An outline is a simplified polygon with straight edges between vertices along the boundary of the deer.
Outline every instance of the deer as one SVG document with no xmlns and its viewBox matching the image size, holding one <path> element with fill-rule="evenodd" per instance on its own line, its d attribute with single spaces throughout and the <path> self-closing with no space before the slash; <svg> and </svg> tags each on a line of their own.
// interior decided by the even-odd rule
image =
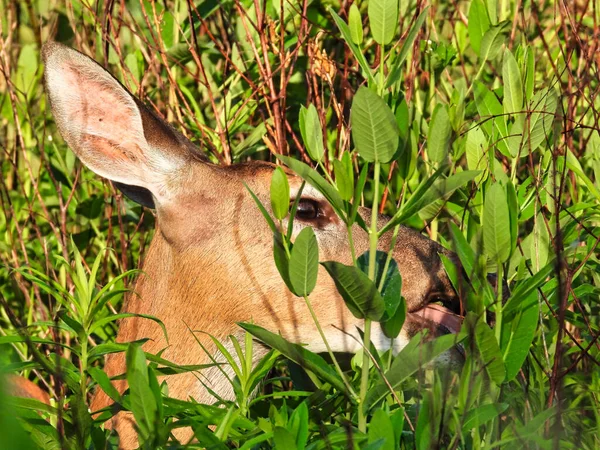
<svg viewBox="0 0 600 450">
<path fill-rule="evenodd" d="M 314 352 L 325 352 L 324 344 L 305 305 L 292 295 L 279 275 L 272 256 L 273 234 L 246 188 L 250 188 L 269 210 L 269 182 L 276 165 L 268 162 L 252 161 L 225 166 L 212 163 L 202 150 L 168 124 L 152 109 L 131 93 L 110 73 L 88 56 L 56 42 L 47 42 L 43 48 L 45 86 L 54 119 L 60 135 L 84 165 L 99 176 L 109 180 L 130 199 L 154 211 L 156 230 L 131 293 L 124 301 L 123 311 L 154 316 L 164 322 L 168 335 L 168 345 L 160 327 L 154 321 L 137 318 L 122 319 L 115 341 L 124 343 L 147 338 L 143 350 L 152 353 L 163 351 L 162 357 L 180 365 L 210 364 L 210 358 L 197 341 L 210 351 L 216 351 L 209 334 L 224 342 L 228 336 L 244 335 L 237 323 L 250 321 Z M 407 316 L 400 335 L 394 340 L 387 338 L 377 323 L 373 326 L 372 341 L 377 350 L 399 352 L 415 334 L 427 328 L 437 335 L 458 331 L 461 325 L 460 300 L 445 271 L 439 254 L 455 259 L 454 254 L 415 230 L 401 227 L 392 252 L 403 279 L 402 294 L 406 300 Z M 290 202 L 298 201 L 294 224 L 294 236 L 305 227 L 312 227 L 317 238 L 321 259 L 353 264 L 346 227 L 320 192 L 307 184 L 300 193 L 302 179 L 286 169 L 290 186 Z M 354 353 L 361 348 L 359 331 L 365 324 L 350 313 L 325 270 L 320 266 L 317 285 L 310 297 L 316 314 L 333 352 Z M 166 377 L 170 397 L 208 403 L 215 400 L 203 384 L 225 399 L 233 400 L 232 388 L 220 370 L 207 369 L 202 380 L 190 373 Z M 119 412 L 107 425 L 118 432 L 122 448 L 136 448 L 137 436 L 131 417 Z M 111 378 L 126 371 L 123 354 L 112 354 L 106 358 L 105 370 Z M 359 225 L 353 225 L 354 243 L 358 255 L 369 249 L 369 236 Z M 92 413 L 108 407 L 113 401 L 100 389 L 91 400 Z M 388 234 L 380 239 L 379 250 L 389 251 L 392 237 Z M 122 393 L 127 389 L 126 380 L 116 380 L 113 385 Z M 361 207 L 358 213 L 366 219 L 372 211 Z M 380 214 L 379 227 L 390 219 Z M 266 346 L 254 358 L 267 354 Z M 459 358 L 458 351 L 448 357 Z"/>
</svg>

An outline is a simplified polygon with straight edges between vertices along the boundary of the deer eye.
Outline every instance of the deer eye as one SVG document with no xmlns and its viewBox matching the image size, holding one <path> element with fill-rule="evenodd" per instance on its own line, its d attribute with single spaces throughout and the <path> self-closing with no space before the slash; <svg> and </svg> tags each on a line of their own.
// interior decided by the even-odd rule
<svg viewBox="0 0 600 450">
<path fill-rule="evenodd" d="M 298 204 L 295 216 L 297 219 L 305 221 L 313 221 L 318 219 L 323 216 L 323 213 L 318 202 L 312 199 L 301 198 Z"/>
</svg>

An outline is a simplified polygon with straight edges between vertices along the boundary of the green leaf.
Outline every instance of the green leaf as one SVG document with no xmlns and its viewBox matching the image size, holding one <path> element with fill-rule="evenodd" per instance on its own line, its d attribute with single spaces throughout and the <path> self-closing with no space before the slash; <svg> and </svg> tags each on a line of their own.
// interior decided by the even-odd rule
<svg viewBox="0 0 600 450">
<path fill-rule="evenodd" d="M 280 450 L 292 450 L 297 449 L 296 443 L 293 435 L 289 431 L 284 428 L 280 427 L 275 427 L 274 431 L 273 438 L 275 445 L 275 449 Z"/>
<path fill-rule="evenodd" d="M 261 213 L 267 222 L 270 228 L 273 233 L 278 233 L 278 230 L 273 220 L 268 212 L 260 200 L 256 195 L 245 182 L 243 184 L 248 191 L 255 202 Z"/>
<path fill-rule="evenodd" d="M 365 57 L 360 49 L 353 43 L 350 29 L 343 19 L 336 14 L 330 6 L 329 11 L 342 35 L 343 38 L 353 54 L 367 78 L 369 85 L 374 85 L 375 82 L 372 71 Z"/>
<path fill-rule="evenodd" d="M 411 196 L 409 200 L 394 215 L 381 229 L 378 234 L 381 236 L 395 226 L 401 223 L 420 211 L 424 207 L 428 205 L 424 203 L 424 198 L 425 194 L 446 168 L 445 166 L 440 166 L 433 175 L 429 177 L 425 177 Z"/>
<path fill-rule="evenodd" d="M 487 255 L 492 261 L 502 263 L 506 261 L 510 254 L 511 235 L 510 234 L 510 220 L 507 199 L 505 189 L 498 183 L 494 183 L 489 188 L 486 194 L 483 213 L 483 226 L 484 248 Z"/>
<path fill-rule="evenodd" d="M 374 39 L 379 45 L 386 45 L 390 43 L 394 37 L 398 24 L 398 19 L 399 7 L 398 0 L 369 0 L 368 5 L 368 14 L 371 32 Z"/>
<path fill-rule="evenodd" d="M 354 266 L 349 266 L 333 261 L 329 261 L 321 263 L 325 268 L 334 281 L 337 289 L 351 312 L 356 318 L 368 318 L 377 321 L 381 318 L 385 310 L 385 304 L 376 286 L 363 271 Z"/>
<path fill-rule="evenodd" d="M 357 45 L 362 44 L 363 40 L 363 28 L 361 15 L 359 9 L 355 2 L 350 7 L 349 11 L 348 20 L 348 24 L 350 31 L 352 42 Z"/>
<path fill-rule="evenodd" d="M 533 111 L 530 118 L 526 132 L 529 131 L 529 140 L 525 154 L 529 154 L 529 150 L 534 151 L 543 143 L 547 140 L 552 130 L 552 125 L 557 108 L 558 102 L 558 96 L 555 89 L 550 88 L 539 91 L 534 95 L 528 110 Z"/>
<path fill-rule="evenodd" d="M 465 142 L 467 165 L 470 170 L 479 170 L 483 172 L 475 178 L 475 183 L 480 183 L 485 176 L 485 172 L 488 168 L 488 162 L 487 141 L 483 132 L 479 126 L 475 126 L 467 132 L 466 143 Z"/>
<path fill-rule="evenodd" d="M 381 323 L 381 327 L 383 332 L 386 337 L 395 339 L 399 335 L 402 328 L 404 324 L 406 317 L 407 310 L 405 298 L 401 297 L 400 303 L 398 305 L 395 311 L 386 321 Z M 388 296 L 384 296 L 384 299 Z"/>
<path fill-rule="evenodd" d="M 476 80 L 474 92 L 476 106 L 481 119 L 480 126 L 497 146 L 500 151 L 506 156 L 512 156 L 506 139 L 509 135 L 505 117 L 503 115 L 503 110 L 502 106 L 494 94 L 484 85 Z"/>
<path fill-rule="evenodd" d="M 399 139 L 399 130 L 394 115 L 384 100 L 371 90 L 363 86 L 359 88 L 353 100 L 350 117 L 352 129 L 352 135 L 354 143 L 361 157 L 370 162 L 386 163 L 391 161 L 398 147 Z"/>
<path fill-rule="evenodd" d="M 491 403 L 489 404 L 481 405 L 467 412 L 462 428 L 463 433 L 467 434 L 470 430 L 479 428 L 481 426 L 489 422 L 507 409 L 509 405 L 504 403 Z"/>
<path fill-rule="evenodd" d="M 502 341 L 501 345 L 506 371 L 506 381 L 511 381 L 516 377 L 522 366 L 528 354 L 535 335 L 539 318 L 539 304 L 537 301 L 537 293 L 534 292 L 529 295 L 535 297 L 535 301 L 527 302 L 527 307 L 519 310 L 512 318 L 508 317 L 503 320 L 502 327 Z"/>
<path fill-rule="evenodd" d="M 368 443 L 371 444 L 380 441 L 382 445 L 378 446 L 380 450 L 396 450 L 395 443 L 394 429 L 388 413 L 382 409 L 377 409 L 373 415 L 369 423 L 368 430 Z"/>
<path fill-rule="evenodd" d="M 529 295 L 547 282 L 547 278 L 555 271 L 555 264 L 551 261 L 532 277 L 524 280 L 515 287 L 503 308 L 503 319 L 508 316 L 509 317 L 520 310 L 524 310 L 532 304 L 538 301 L 536 296 Z"/>
<path fill-rule="evenodd" d="M 478 171 L 472 171 L 468 170 L 453 174 L 447 178 L 441 179 L 437 179 L 422 197 L 421 200 L 423 205 L 429 205 L 440 199 L 446 198 L 456 190 L 462 187 L 476 178 L 481 173 Z"/>
<path fill-rule="evenodd" d="M 452 133 L 452 129 L 449 118 L 447 108 L 445 105 L 438 104 L 435 108 L 429 125 L 427 149 L 428 156 L 431 162 L 435 164 L 439 164 L 447 160 L 451 137 Z"/>
<path fill-rule="evenodd" d="M 333 160 L 333 164 L 336 186 L 340 195 L 343 200 L 348 201 L 352 199 L 354 188 L 354 181 L 350 155 L 346 152 L 343 156 L 341 161 L 336 159 Z"/>
<path fill-rule="evenodd" d="M 506 187 L 507 197 L 507 204 L 509 209 L 510 229 L 511 240 L 510 249 L 510 255 L 512 255 L 516 248 L 518 236 L 518 226 L 519 210 L 517 194 L 513 183 L 509 180 Z"/>
<path fill-rule="evenodd" d="M 282 241 L 283 238 L 280 233 L 274 233 L 273 238 L 273 251 L 274 261 L 279 273 L 290 292 L 295 292 L 291 282 L 290 278 L 289 263 L 289 259 Z"/>
<path fill-rule="evenodd" d="M 296 239 L 293 246 L 289 263 L 289 275 L 294 294 L 298 296 L 309 296 L 316 284 L 318 271 L 318 244 L 312 227 L 306 227 L 301 230 Z"/>
<path fill-rule="evenodd" d="M 324 155 L 323 137 L 322 128 L 318 113 L 313 103 L 311 103 L 308 108 L 301 106 L 299 117 L 299 124 L 302 137 L 307 151 L 311 159 L 318 162 L 322 160 Z"/>
<path fill-rule="evenodd" d="M 532 99 L 534 87 L 535 77 L 535 67 L 534 50 L 531 46 L 527 50 L 526 68 L 525 81 L 525 99 L 527 103 Z"/>
<path fill-rule="evenodd" d="M 345 218 L 345 205 L 337 190 L 331 185 L 316 171 L 304 163 L 293 158 L 277 154 L 275 156 L 316 189 L 324 196 L 334 209 L 338 216 L 343 219 Z"/>
<path fill-rule="evenodd" d="M 481 40 L 490 27 L 490 22 L 485 5 L 482 0 L 472 0 L 469 10 L 468 17 L 468 31 L 471 45 L 476 54 L 480 54 Z"/>
<path fill-rule="evenodd" d="M 287 216 L 290 202 L 290 190 L 287 176 L 281 167 L 277 167 L 273 172 L 271 180 L 270 191 L 270 195 L 272 211 L 276 219 L 282 220 Z"/>
<path fill-rule="evenodd" d="M 309 432 L 309 416 L 307 404 L 306 402 L 302 402 L 294 411 L 289 421 L 289 429 L 295 437 L 295 441 L 297 449 L 302 449 L 306 448 Z"/>
<path fill-rule="evenodd" d="M 503 101 L 504 113 L 509 114 L 522 111 L 523 107 L 523 87 L 521 74 L 516 59 L 508 48 L 504 53 L 502 71 L 502 75 L 504 87 L 504 99 Z"/>
<path fill-rule="evenodd" d="M 278 351 L 287 358 L 298 364 L 302 367 L 312 372 L 324 381 L 330 384 L 340 391 L 348 394 L 344 383 L 335 370 L 329 365 L 318 355 L 309 351 L 300 345 L 291 343 L 287 341 L 279 335 L 272 333 L 257 325 L 246 323 L 237 323 L 240 327 L 247 331 L 270 347 Z"/>
<path fill-rule="evenodd" d="M 88 369 L 88 373 L 92 378 L 112 400 L 116 402 L 121 402 L 121 396 L 118 391 L 113 385 L 110 381 L 110 379 L 104 371 L 97 367 L 92 367 Z"/>
<path fill-rule="evenodd" d="M 485 368 L 491 380 L 499 386 L 504 381 L 506 374 L 504 363 L 500 349 L 494 333 L 483 319 L 482 319 L 471 313 L 467 316 L 472 320 L 476 320 L 475 333 L 475 340 Z"/>
<path fill-rule="evenodd" d="M 150 382 L 144 353 L 139 344 L 130 344 L 127 349 L 126 355 L 127 369 L 127 377 L 130 393 L 130 404 L 139 432 L 139 438 L 141 444 L 149 439 L 154 433 L 158 410 L 155 398 L 150 387 Z"/>
<path fill-rule="evenodd" d="M 480 51 L 479 53 L 482 63 L 486 61 L 495 59 L 501 49 L 506 37 L 505 34 L 510 25 L 510 22 L 506 21 L 487 29 L 481 41 Z"/>
<path fill-rule="evenodd" d="M 392 68 L 390 71 L 386 84 L 386 88 L 388 88 L 400 80 L 400 77 L 402 66 L 410 50 L 411 50 L 415 40 L 427 16 L 429 6 L 426 6 L 420 14 L 407 36 L 401 48 L 399 53 L 394 60 Z"/>
<path fill-rule="evenodd" d="M 363 407 L 365 414 L 373 406 L 389 394 L 388 382 L 392 389 L 399 389 L 404 380 L 426 364 L 462 341 L 466 338 L 466 334 L 462 333 L 457 335 L 453 334 L 448 334 L 423 343 L 424 332 L 420 332 L 412 338 L 408 345 L 396 356 L 390 368 L 385 374 L 386 382 L 381 382 L 368 391 Z"/>
</svg>

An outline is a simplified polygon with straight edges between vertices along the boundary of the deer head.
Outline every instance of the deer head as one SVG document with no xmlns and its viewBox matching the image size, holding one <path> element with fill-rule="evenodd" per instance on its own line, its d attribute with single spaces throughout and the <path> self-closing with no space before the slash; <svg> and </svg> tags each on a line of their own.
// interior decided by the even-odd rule
<svg viewBox="0 0 600 450">
<path fill-rule="evenodd" d="M 273 235 L 245 187 L 245 182 L 265 205 L 269 205 L 269 187 L 274 165 L 260 162 L 223 166 L 211 164 L 199 149 L 145 106 L 99 65 L 83 54 L 55 43 L 47 43 L 43 50 L 46 86 L 56 124 L 63 138 L 86 166 L 99 175 L 113 181 L 125 194 L 142 204 L 155 209 L 157 228 L 135 288 L 136 295 L 129 296 L 124 307 L 127 311 L 153 315 L 162 320 L 168 331 L 169 345 L 162 356 L 180 364 L 202 364 L 210 361 L 190 330 L 200 330 L 221 339 L 240 332 L 235 322 L 251 321 L 283 336 L 293 342 L 307 344 L 312 351 L 324 351 L 324 346 L 305 304 L 290 293 L 281 279 L 272 258 Z M 407 319 L 400 336 L 393 342 L 394 350 L 400 350 L 412 335 L 427 326 L 441 333 L 456 330 L 461 322 L 450 311 L 430 303 L 442 300 L 447 304 L 457 305 L 458 300 L 441 264 L 438 253 L 449 253 L 436 243 L 409 229 L 401 228 L 393 254 L 403 278 L 403 294 L 407 302 Z M 345 226 L 319 192 L 308 186 L 302 192 L 295 221 L 295 233 L 308 226 L 313 227 L 319 244 L 321 260 L 335 260 L 348 264 L 352 262 Z M 348 311 L 327 273 L 321 267 L 317 285 L 311 296 L 316 314 L 334 351 L 353 352 L 360 348 L 357 331 L 363 324 Z M 144 338 L 153 339 L 144 346 L 147 351 L 156 352 L 168 346 L 155 322 L 135 318 L 122 321 L 117 338 L 121 342 Z M 210 397 L 197 377 L 179 374 L 167 379 L 171 396 L 209 401 Z M 227 384 L 219 373 L 209 371 L 206 380 L 214 391 L 228 397 Z M 356 225 L 354 235 L 357 255 L 368 249 L 368 235 Z M 390 342 L 376 325 L 372 337 L 374 345 L 383 350 L 390 347 Z M 115 357 L 107 361 L 107 371 L 114 375 L 125 371 L 123 358 Z M 292 202 L 302 181 L 289 172 Z M 388 251 L 391 239 L 388 235 L 381 240 L 380 249 Z M 107 405 L 106 397 L 98 396 L 92 408 Z M 204 334 L 197 334 L 197 338 L 211 348 Z M 365 217 L 371 213 L 367 208 L 359 212 Z M 387 220 L 382 215 L 380 226 Z"/>
</svg>

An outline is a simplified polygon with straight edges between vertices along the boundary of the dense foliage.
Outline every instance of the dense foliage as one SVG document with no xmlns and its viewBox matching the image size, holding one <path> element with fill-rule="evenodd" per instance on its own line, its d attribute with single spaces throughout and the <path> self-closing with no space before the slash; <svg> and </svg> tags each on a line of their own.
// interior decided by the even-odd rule
<svg viewBox="0 0 600 450">
<path fill-rule="evenodd" d="M 597 247 L 600 237 L 600 138 L 598 126 L 598 2 L 511 0 L 366 0 L 362 2 L 204 1 L 0 0 L 0 312 L 0 371 L 23 375 L 51 393 L 51 406 L 33 400 L 0 398 L 0 448 L 113 448 L 118 439 L 102 426 L 114 411 L 91 416 L 88 406 L 93 389 L 104 389 L 118 405 L 134 412 L 144 449 L 177 445 L 169 431 L 184 424 L 193 426 L 201 448 L 495 448 L 598 448 L 600 444 L 600 277 Z M 235 367 L 235 401 L 216 407 L 170 399 L 156 377 L 184 370 L 133 345 L 114 344 L 119 308 L 150 240 L 155 217 L 82 166 L 58 135 L 43 92 L 40 47 L 49 38 L 68 44 L 99 60 L 128 88 L 199 144 L 214 162 L 228 164 L 253 159 L 281 161 L 322 192 L 348 226 L 356 221 L 356 206 L 363 204 L 394 217 L 382 231 L 369 222 L 373 250 L 379 235 L 405 223 L 458 253 L 468 284 L 448 260 L 445 269 L 461 293 L 467 314 L 461 333 L 427 341 L 419 334 L 397 357 L 387 354 L 355 355 L 350 364 L 334 364 L 250 323 L 242 325 L 248 333 L 234 356 L 220 346 L 224 358 Z M 387 255 L 373 252 L 355 256 L 355 266 L 325 264 L 352 312 L 370 321 L 381 321 L 392 336 L 406 314 L 398 291 L 402 278 Z M 291 291 L 309 304 L 318 260 L 313 232 L 309 227 L 294 240 L 276 225 L 289 211 L 286 176 L 276 170 L 272 187 L 273 226 L 283 275 Z M 102 370 L 104 355 L 119 351 L 127 352 L 127 379 L 134 388 L 121 397 Z M 424 364 L 459 342 L 463 347 L 466 362 L 454 372 Z M 252 334 L 273 348 L 257 367 L 251 366 Z M 343 289 L 349 281 L 380 289 L 367 306 L 360 295 Z M 510 295 L 486 282 L 488 272 L 507 280 Z"/>
</svg>

